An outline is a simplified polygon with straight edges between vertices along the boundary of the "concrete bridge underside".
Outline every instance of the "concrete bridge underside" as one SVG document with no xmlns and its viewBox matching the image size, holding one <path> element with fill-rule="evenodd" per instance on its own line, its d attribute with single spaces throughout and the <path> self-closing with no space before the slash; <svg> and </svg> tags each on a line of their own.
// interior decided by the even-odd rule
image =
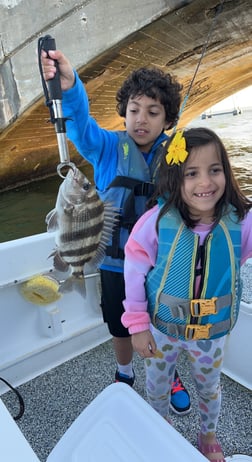
<svg viewBox="0 0 252 462">
<path fill-rule="evenodd" d="M 57 45 L 68 57 L 79 72 L 89 94 L 91 113 L 103 127 L 111 129 L 123 128 L 123 122 L 117 115 L 115 109 L 115 93 L 130 71 L 141 66 L 156 66 L 175 75 L 182 84 L 186 95 L 205 46 L 205 52 L 180 121 L 182 127 L 206 109 L 230 95 L 252 84 L 252 2 L 248 0 L 232 0 L 154 1 L 130 0 L 122 2 L 118 0 L 91 0 L 83 2 L 65 1 L 30 2 L 26 0 L 0 0 L 0 15 L 2 48 L 0 52 L 1 65 L 0 74 L 0 153 L 1 157 L 0 172 L 0 189 L 2 190 L 55 173 L 59 160 L 57 143 L 54 127 L 48 123 L 49 113 L 44 103 L 36 56 L 37 39 L 47 33 L 55 37 Z M 81 158 L 70 143 L 70 157 L 79 165 Z M 207 43 L 208 34 L 212 27 L 212 32 Z"/>
</svg>

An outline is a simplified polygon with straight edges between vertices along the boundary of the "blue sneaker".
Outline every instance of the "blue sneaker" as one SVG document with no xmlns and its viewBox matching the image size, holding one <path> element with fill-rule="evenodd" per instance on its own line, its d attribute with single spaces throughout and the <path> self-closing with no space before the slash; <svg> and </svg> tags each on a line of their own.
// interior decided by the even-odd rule
<svg viewBox="0 0 252 462">
<path fill-rule="evenodd" d="M 172 383 L 171 396 L 170 407 L 172 411 L 176 414 L 180 415 L 184 415 L 188 414 L 191 410 L 190 396 L 188 392 L 184 386 L 176 370 L 175 371 L 174 382 Z"/>
<path fill-rule="evenodd" d="M 132 387 L 134 387 L 133 386 L 135 379 L 135 373 L 133 377 L 129 377 L 129 376 L 124 374 L 120 374 L 118 370 L 116 370 L 115 377 L 115 382 L 122 382 L 127 384 Z"/>
</svg>

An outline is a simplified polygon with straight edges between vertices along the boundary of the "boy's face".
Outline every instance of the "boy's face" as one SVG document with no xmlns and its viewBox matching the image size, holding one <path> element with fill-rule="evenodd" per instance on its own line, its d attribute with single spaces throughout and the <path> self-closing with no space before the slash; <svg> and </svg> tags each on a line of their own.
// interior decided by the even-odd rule
<svg viewBox="0 0 252 462">
<path fill-rule="evenodd" d="M 164 129 L 168 129 L 169 125 L 165 119 L 166 116 L 164 107 L 160 102 L 145 95 L 137 96 L 129 99 L 126 110 L 125 125 L 128 133 L 139 147 L 142 152 L 148 153 L 150 150 L 154 142 Z"/>
</svg>

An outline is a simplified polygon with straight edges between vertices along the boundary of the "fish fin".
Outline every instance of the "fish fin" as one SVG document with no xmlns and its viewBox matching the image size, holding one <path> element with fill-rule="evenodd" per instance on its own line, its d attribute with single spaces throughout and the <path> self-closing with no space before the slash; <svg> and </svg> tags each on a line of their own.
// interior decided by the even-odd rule
<svg viewBox="0 0 252 462">
<path fill-rule="evenodd" d="M 64 206 L 64 213 L 69 216 L 71 216 L 74 210 L 74 206 L 70 204 L 68 204 Z"/>
<path fill-rule="evenodd" d="M 78 293 L 85 298 L 86 296 L 86 291 L 85 282 L 84 278 L 75 278 L 74 276 L 70 276 L 70 277 L 60 284 L 60 287 L 59 292 L 61 293 L 65 293 L 73 291 L 79 292 Z"/>
<path fill-rule="evenodd" d="M 55 208 L 49 212 L 46 216 L 45 221 L 47 225 L 47 230 L 48 232 L 52 232 L 58 229 L 58 215 L 56 210 Z"/>
<path fill-rule="evenodd" d="M 61 272 L 65 272 L 68 271 L 69 267 L 69 264 L 61 257 L 59 252 L 57 251 L 55 251 L 50 255 L 54 257 L 53 259 L 54 267 L 57 270 Z"/>
<path fill-rule="evenodd" d="M 104 219 L 102 231 L 100 241 L 97 248 L 96 253 L 91 260 L 92 264 L 97 267 L 101 264 L 105 256 L 106 252 L 106 248 L 112 237 L 113 231 L 115 227 L 119 221 L 119 211 L 114 208 L 113 204 L 109 202 L 104 202 Z"/>
<path fill-rule="evenodd" d="M 103 261 L 105 256 L 105 254 L 106 246 L 101 245 L 101 243 L 100 243 L 97 248 L 96 253 L 93 258 L 89 261 L 90 264 L 96 268 L 98 268 Z"/>
</svg>

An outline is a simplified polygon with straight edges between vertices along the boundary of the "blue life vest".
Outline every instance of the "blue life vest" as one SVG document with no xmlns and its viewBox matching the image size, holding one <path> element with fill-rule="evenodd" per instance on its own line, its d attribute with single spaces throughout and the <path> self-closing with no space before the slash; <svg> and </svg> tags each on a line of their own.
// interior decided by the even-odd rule
<svg viewBox="0 0 252 462">
<path fill-rule="evenodd" d="M 199 249 L 199 236 L 187 227 L 178 212 L 172 209 L 159 220 L 159 241 L 156 265 L 148 274 L 146 280 L 146 290 L 148 301 L 148 309 L 154 326 L 166 335 L 183 340 L 217 338 L 227 334 L 234 326 L 238 316 L 241 293 L 240 267 L 241 251 L 241 226 L 237 221 L 237 217 L 232 210 L 220 220 L 205 239 L 204 246 L 200 291 L 199 295 L 195 299 L 195 280 L 197 272 Z"/>
<path fill-rule="evenodd" d="M 103 191 L 98 191 L 99 195 L 103 201 L 111 202 L 119 215 L 119 220 L 118 225 L 114 231 L 111 243 L 107 246 L 105 259 L 103 260 L 102 265 L 117 267 L 122 269 L 124 262 L 124 248 L 130 232 L 138 219 L 146 211 L 146 200 L 153 194 L 155 180 L 163 148 L 161 143 L 155 151 L 150 165 L 147 164 L 141 152 L 126 131 L 118 131 L 119 140 L 118 147 L 118 160 L 116 176 L 110 185 Z"/>
</svg>

